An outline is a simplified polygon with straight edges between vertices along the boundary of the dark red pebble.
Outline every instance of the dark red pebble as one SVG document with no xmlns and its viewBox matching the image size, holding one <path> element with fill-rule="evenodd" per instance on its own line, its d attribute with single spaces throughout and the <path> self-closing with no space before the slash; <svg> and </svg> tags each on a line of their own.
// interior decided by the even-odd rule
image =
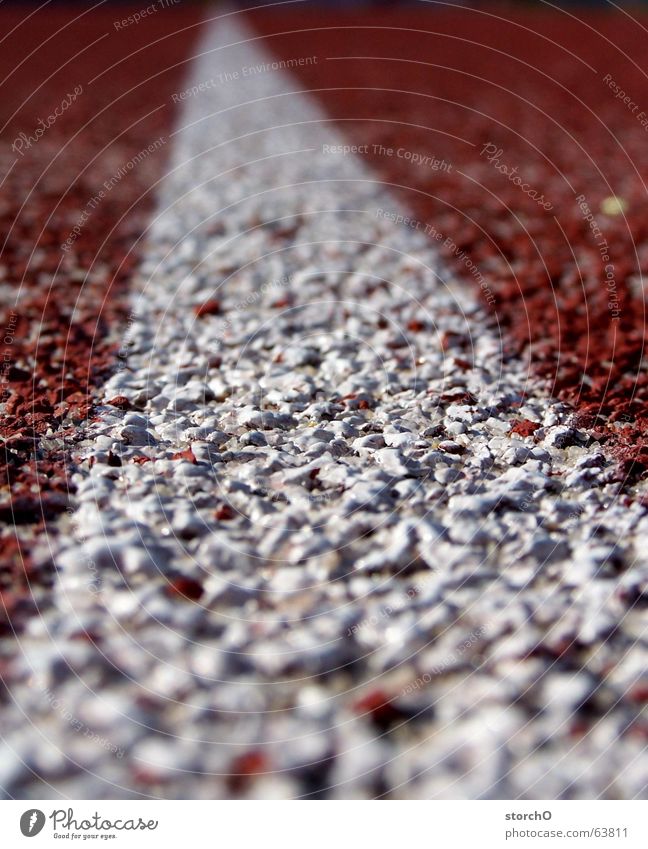
<svg viewBox="0 0 648 849">
<path fill-rule="evenodd" d="M 577 719 L 572 722 L 569 728 L 569 735 L 574 738 L 583 738 L 591 729 L 591 723 L 581 719 Z"/>
<path fill-rule="evenodd" d="M 219 300 L 215 299 L 211 299 L 200 305 L 195 308 L 195 313 L 197 317 L 212 315 L 219 315 L 221 312 L 221 304 Z"/>
<path fill-rule="evenodd" d="M 215 518 L 221 521 L 227 521 L 231 520 L 235 518 L 236 514 L 234 510 L 231 506 L 227 504 L 223 504 L 216 509 L 214 513 Z"/>
<path fill-rule="evenodd" d="M 629 701 L 639 705 L 643 705 L 648 704 L 648 683 L 643 685 L 638 685 L 630 690 L 627 697 Z"/>
<path fill-rule="evenodd" d="M 132 458 L 131 462 L 140 465 L 147 463 L 152 461 L 151 458 L 144 456 L 138 456 L 140 457 L 136 457 Z"/>
<path fill-rule="evenodd" d="M 426 329 L 426 325 L 423 321 L 417 320 L 410 320 L 407 325 L 407 329 L 412 332 L 417 333 L 422 331 Z"/>
<path fill-rule="evenodd" d="M 131 409 L 131 402 L 127 397 L 122 395 L 123 396 L 117 396 L 106 402 L 108 405 L 113 406 L 122 410 L 127 410 Z"/>
<path fill-rule="evenodd" d="M 464 371 L 470 370 L 473 368 L 473 364 L 467 360 L 460 358 L 454 358 L 454 363 L 456 366 Z"/>
<path fill-rule="evenodd" d="M 171 779 L 170 775 L 164 775 L 145 765 L 139 764 L 132 765 L 132 772 L 134 783 L 148 787 L 161 786 L 169 783 Z"/>
<path fill-rule="evenodd" d="M 279 309 L 290 307 L 292 304 L 292 299 L 288 297 L 276 300 L 272 303 L 272 307 Z"/>
<path fill-rule="evenodd" d="M 510 432 L 517 434 L 523 437 L 527 437 L 533 435 L 533 433 L 541 427 L 539 423 L 526 419 L 518 419 L 513 424 Z"/>
<path fill-rule="evenodd" d="M 451 331 L 444 331 L 441 336 L 440 341 L 441 346 L 444 351 L 454 348 L 464 348 L 468 346 L 470 341 L 466 335 Z"/>
<path fill-rule="evenodd" d="M 229 766 L 230 772 L 226 779 L 229 791 L 241 793 L 250 783 L 255 776 L 269 772 L 271 768 L 270 761 L 267 755 L 262 750 L 253 750 L 235 757 L 231 762 Z"/>
<path fill-rule="evenodd" d="M 177 452 L 172 455 L 172 460 L 182 460 L 188 462 L 192 464 L 196 464 L 197 460 L 191 448 L 188 448 L 182 451 Z"/>
<path fill-rule="evenodd" d="M 88 631 L 81 629 L 83 630 L 76 631 L 70 635 L 70 639 L 88 643 L 95 644 L 101 641 L 101 636 L 98 632 L 94 631 Z"/>
<path fill-rule="evenodd" d="M 192 601 L 198 601 L 202 596 L 204 592 L 204 588 L 200 582 L 187 576 L 180 576 L 170 579 L 165 588 L 166 594 L 170 596 L 182 596 Z"/>
<path fill-rule="evenodd" d="M 648 740 L 648 723 L 638 721 L 631 724 L 628 730 L 628 735 L 642 741 Z"/>
<path fill-rule="evenodd" d="M 395 722 L 403 718 L 403 713 L 395 706 L 391 697 L 387 695 L 385 691 L 378 689 L 368 693 L 353 703 L 352 708 L 355 713 L 361 715 L 368 715 L 374 724 L 383 729 L 388 727 Z"/>
</svg>

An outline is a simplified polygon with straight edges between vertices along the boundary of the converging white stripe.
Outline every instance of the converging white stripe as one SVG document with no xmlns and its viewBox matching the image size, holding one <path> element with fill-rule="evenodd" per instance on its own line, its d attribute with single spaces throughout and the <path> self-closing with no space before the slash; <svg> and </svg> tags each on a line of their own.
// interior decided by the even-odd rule
<svg viewBox="0 0 648 849">
<path fill-rule="evenodd" d="M 558 798 L 575 781 L 585 796 L 600 794 L 610 782 L 626 797 L 639 792 L 641 779 L 632 744 L 615 737 L 613 712 L 599 720 L 604 732 L 575 749 L 566 730 L 575 703 L 587 694 L 582 671 L 547 670 L 548 693 L 541 732 L 524 696 L 541 671 L 523 657 L 575 637 L 606 661 L 606 638 L 618 615 L 613 586 L 598 575 L 614 542 L 603 528 L 598 549 L 588 540 L 605 515 L 615 527 L 640 534 L 639 513 L 612 504 L 596 448 L 582 445 L 567 426 L 568 411 L 528 381 L 524 363 L 504 361 L 483 293 L 454 283 L 436 256 L 430 223 L 413 220 L 389 187 L 381 185 L 332 122 L 249 31 L 229 17 L 211 25 L 185 89 L 174 98 L 184 105 L 133 293 L 133 313 L 122 345 L 120 367 L 105 387 L 105 404 L 77 448 L 84 458 L 75 477 L 78 505 L 58 550 L 53 610 L 32 624 L 34 680 L 67 691 L 54 672 L 63 646 L 83 684 L 72 710 L 122 754 L 86 746 L 56 709 L 38 720 L 53 762 L 64 749 L 95 799 L 132 793 L 194 798 L 238 795 L 242 785 L 226 776 L 249 769 L 252 795 L 370 797 L 383 792 L 408 798 Z M 518 416 L 539 422 L 538 443 L 511 437 L 510 427 Z M 409 722 L 407 734 L 384 736 L 381 729 L 380 699 L 390 703 L 394 723 Z M 627 669 L 611 687 L 621 691 L 639 658 L 631 628 L 624 639 Z M 16 696 L 24 714 L 36 709 L 41 695 L 26 685 Z M 101 635 L 96 645 L 70 640 L 80 630 Z M 9 736 L 21 734 L 22 713 L 8 717 Z M 34 779 L 34 797 L 48 791 Z"/>
</svg>

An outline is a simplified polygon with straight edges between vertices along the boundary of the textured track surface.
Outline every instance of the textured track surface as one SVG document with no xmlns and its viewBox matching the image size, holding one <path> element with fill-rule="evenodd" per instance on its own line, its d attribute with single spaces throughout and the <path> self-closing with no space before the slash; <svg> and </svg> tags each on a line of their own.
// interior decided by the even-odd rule
<svg viewBox="0 0 648 849">
<path fill-rule="evenodd" d="M 504 352 L 495 309 L 440 261 L 436 247 L 455 234 L 430 218 L 427 233 L 359 157 L 331 152 L 347 141 L 330 119 L 244 30 L 230 24 L 212 27 L 185 90 L 212 80 L 186 99 L 134 288 L 122 367 L 106 383 L 95 421 L 77 430 L 74 513 L 58 520 L 59 534 L 34 550 L 35 566 L 54 562 L 58 579 L 27 627 L 5 677 L 12 691 L 5 715 L 1 784 L 10 795 L 92 797 L 143 795 L 167 797 L 280 796 L 431 798 L 644 797 L 647 778 L 644 763 L 646 525 L 643 506 L 620 498 L 615 463 L 574 419 L 570 406 L 549 399 L 523 359 Z"/>
<path fill-rule="evenodd" d="M 53 581 L 50 565 L 36 569 L 30 555 L 33 539 L 42 534 L 45 524 L 55 533 L 54 519 L 68 508 L 69 484 L 67 471 L 78 425 L 90 412 L 94 389 L 113 370 L 119 343 L 118 322 L 126 320 L 124 293 L 137 258 L 138 240 L 146 225 L 152 197 L 150 190 L 161 172 L 174 111 L 170 93 L 177 91 L 199 18 L 197 10 L 154 15 L 146 28 L 134 26 L 122 33 L 113 26 L 117 12 L 76 8 L 69 10 L 2 10 L 0 49 L 0 123 L 3 143 L 0 152 L 0 218 L 2 225 L 0 304 L 2 335 L 2 385 L 0 533 L 2 540 L 0 633 L 9 634 L 19 628 Z"/>
<path fill-rule="evenodd" d="M 458 251 L 466 251 L 497 298 L 493 308 L 511 350 L 530 354 L 534 373 L 547 380 L 548 390 L 579 410 L 579 420 L 620 463 L 619 478 L 634 481 L 648 466 L 644 445 L 648 422 L 648 386 L 644 361 L 645 305 L 642 275 L 647 269 L 648 82 L 644 60 L 645 24 L 621 13 L 578 16 L 566 11 L 503 14 L 465 9 L 422 14 L 421 4 L 405 11 L 375 13 L 259 12 L 253 20 L 277 55 L 284 58 L 316 54 L 321 60 L 294 69 L 356 145 L 369 145 L 362 156 L 383 179 L 400 187 L 401 196 L 416 218 L 452 238 L 452 245 L 440 245 L 441 255 L 466 279 L 476 276 Z M 409 153 L 430 157 L 437 166 L 411 159 Z"/>
</svg>

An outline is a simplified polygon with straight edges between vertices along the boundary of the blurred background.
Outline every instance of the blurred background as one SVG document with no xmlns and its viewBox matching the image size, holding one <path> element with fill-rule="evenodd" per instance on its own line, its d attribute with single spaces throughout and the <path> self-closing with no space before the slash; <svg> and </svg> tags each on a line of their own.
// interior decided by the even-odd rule
<svg viewBox="0 0 648 849">
<path fill-rule="evenodd" d="M 440 7 L 459 6 L 474 8 L 497 7 L 503 9 L 518 9 L 522 7 L 536 7 L 559 8 L 574 7 L 620 9 L 627 11 L 647 9 L 648 0 L 635 0 L 629 3 L 621 2 L 615 3 L 610 0 L 550 0 L 515 0 L 515 2 L 502 2 L 500 0 L 429 0 L 305 0 L 305 5 L 325 7 L 379 7 L 386 8 L 401 6 L 417 6 L 424 2 L 428 5 L 436 5 Z M 250 8 L 262 6 L 285 5 L 275 0 L 226 0 L 183 0 L 183 5 L 191 4 L 221 6 L 225 5 L 243 8 Z M 143 1 L 140 5 L 132 0 L 106 0 L 102 3 L 93 3 L 86 0 L 50 0 L 49 5 L 74 5 L 84 7 L 94 7 L 100 5 L 119 5 L 136 7 L 147 4 Z M 5 0 L 4 6 L 17 5 L 37 6 L 44 5 L 34 0 Z"/>
</svg>

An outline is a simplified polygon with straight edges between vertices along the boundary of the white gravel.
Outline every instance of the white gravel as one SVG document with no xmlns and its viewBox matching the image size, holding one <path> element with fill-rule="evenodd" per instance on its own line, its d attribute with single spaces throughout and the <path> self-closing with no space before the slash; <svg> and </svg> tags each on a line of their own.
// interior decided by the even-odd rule
<svg viewBox="0 0 648 849">
<path fill-rule="evenodd" d="M 105 406 L 79 442 L 77 512 L 61 521 L 68 535 L 53 541 L 58 576 L 51 602 L 32 623 L 11 666 L 12 699 L 5 710 L 0 782 L 7 796 L 93 798 L 145 796 L 175 798 L 263 797 L 522 798 L 644 797 L 648 780 L 640 680 L 645 673 L 646 521 L 643 509 L 620 498 L 600 448 L 570 425 L 568 409 L 547 398 L 520 362 L 502 360 L 494 311 L 449 278 L 425 235 L 378 212 L 405 213 L 356 157 L 322 153 L 323 146 L 344 143 L 335 127 L 283 72 L 270 72 L 209 88 L 186 102 L 138 277 L 123 366 L 105 387 L 104 400 L 126 395 L 133 410 Z M 268 60 L 258 44 L 234 23 L 211 28 L 189 85 Z M 204 591 L 196 602 L 169 591 L 181 575 Z M 540 423 L 533 439 L 509 431 L 517 417 Z M 221 314 L 196 316 L 196 306 L 218 299 Z"/>
</svg>

